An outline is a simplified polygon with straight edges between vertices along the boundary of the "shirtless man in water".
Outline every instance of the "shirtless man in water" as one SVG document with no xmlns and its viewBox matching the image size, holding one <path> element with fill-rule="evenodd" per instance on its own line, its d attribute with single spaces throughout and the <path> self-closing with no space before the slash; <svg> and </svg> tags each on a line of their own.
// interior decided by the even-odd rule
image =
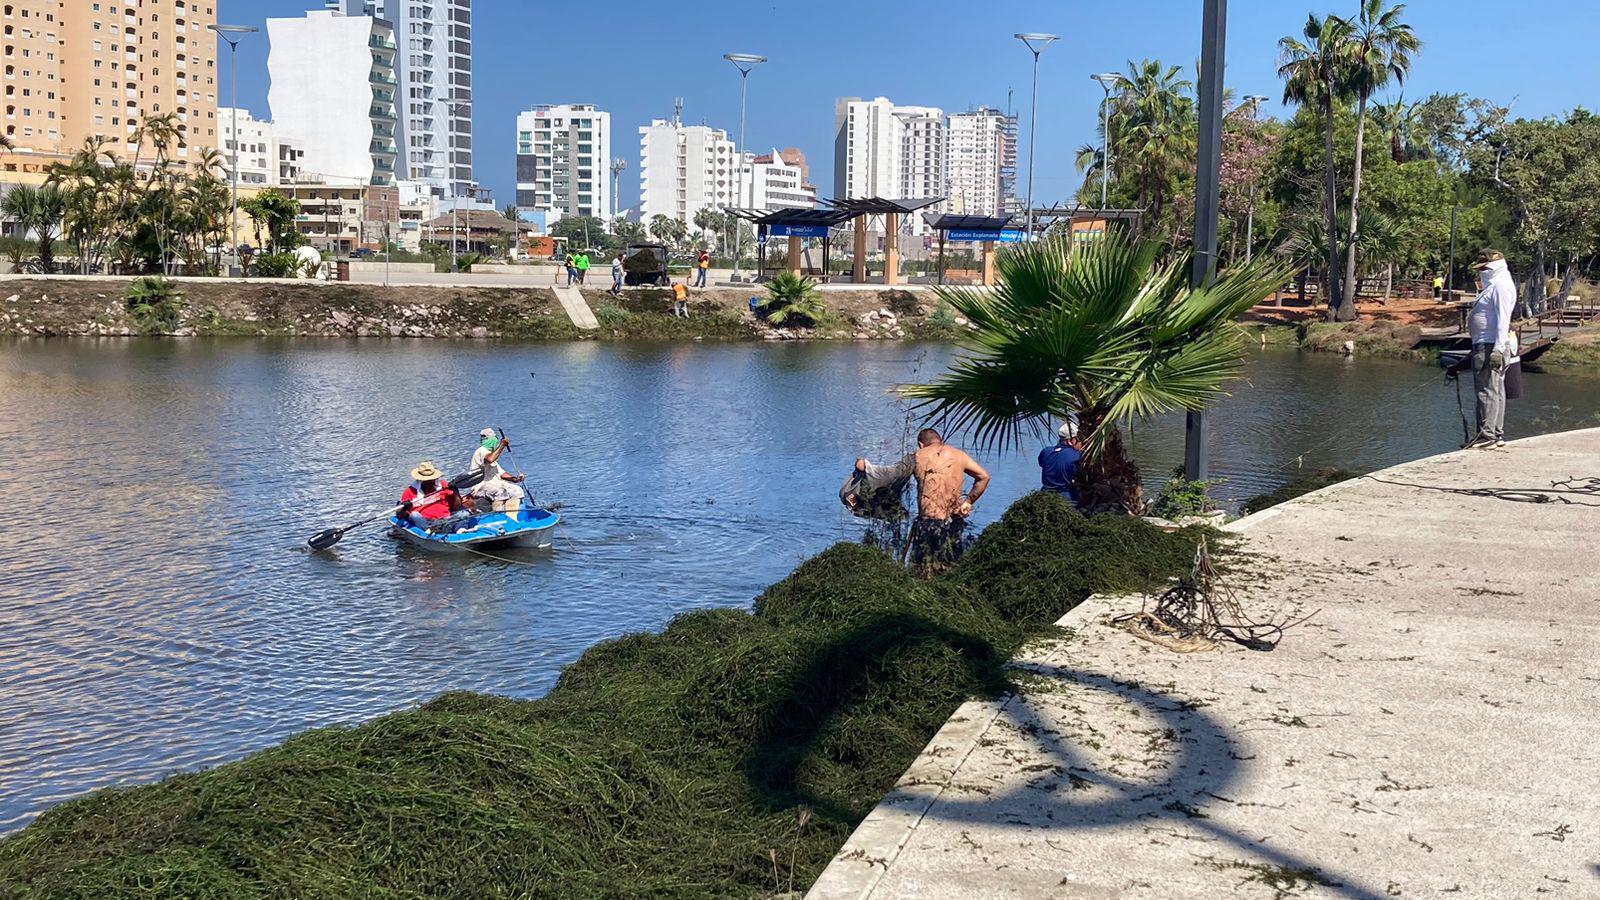
<svg viewBox="0 0 1600 900">
<path fill-rule="evenodd" d="M 914 472 L 918 488 L 918 517 L 913 526 L 909 542 L 913 564 L 944 566 L 954 561 L 966 519 L 989 485 L 990 474 L 966 453 L 945 443 L 937 431 L 930 428 L 919 432 Z M 966 476 L 973 478 L 972 487 L 963 499 L 962 490 Z"/>
</svg>

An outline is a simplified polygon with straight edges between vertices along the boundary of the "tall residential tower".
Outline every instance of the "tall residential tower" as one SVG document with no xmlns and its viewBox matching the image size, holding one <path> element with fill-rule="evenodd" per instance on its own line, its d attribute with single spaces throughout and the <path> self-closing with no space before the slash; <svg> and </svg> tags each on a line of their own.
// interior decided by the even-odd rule
<svg viewBox="0 0 1600 900">
<path fill-rule="evenodd" d="M 542 105 L 517 116 L 516 204 L 520 209 L 544 211 L 550 224 L 568 216 L 593 216 L 607 218 L 615 214 L 610 194 L 609 169 L 611 158 L 610 114 L 588 104 Z"/>
<path fill-rule="evenodd" d="M 473 196 L 472 87 L 472 25 L 471 0 L 326 0 L 326 7 L 346 14 L 375 16 L 391 22 L 400 51 L 396 63 L 399 86 L 400 140 L 404 150 L 400 178 L 426 183 L 435 197 L 469 198 Z"/>
<path fill-rule="evenodd" d="M 389 22 L 369 16 L 347 16 L 329 11 L 311 11 L 299 18 L 268 18 L 270 88 L 268 96 L 277 137 L 293 139 L 304 151 L 300 164 L 304 174 L 332 184 L 393 185 L 397 173 L 395 43 Z"/>
</svg>

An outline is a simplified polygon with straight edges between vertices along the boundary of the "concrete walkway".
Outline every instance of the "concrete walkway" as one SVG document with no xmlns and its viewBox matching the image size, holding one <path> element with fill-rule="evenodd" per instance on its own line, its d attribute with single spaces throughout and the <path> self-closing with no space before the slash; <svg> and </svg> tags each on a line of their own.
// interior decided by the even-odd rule
<svg viewBox="0 0 1600 900">
<path fill-rule="evenodd" d="M 1137 609 L 1141 598 L 1094 598 L 1064 620 L 1078 635 L 1031 648 L 1022 658 L 1024 692 L 1001 701 L 966 704 L 849 841 L 809 894 L 810 898 L 1285 898 L 1597 898 L 1600 887 L 1600 479 L 1587 492 L 1551 487 L 1556 480 L 1600 478 L 1600 429 L 1518 441 L 1505 450 L 1451 454 L 1401 466 L 1300 499 L 1238 523 L 1242 553 L 1225 579 L 1254 616 L 1317 614 L 1269 654 L 1236 648 L 1181 656 L 1105 624 L 1106 614 Z"/>
<path fill-rule="evenodd" d="M 571 321 L 579 330 L 593 330 L 599 328 L 599 323 L 577 287 L 551 287 L 551 289 Z"/>
</svg>

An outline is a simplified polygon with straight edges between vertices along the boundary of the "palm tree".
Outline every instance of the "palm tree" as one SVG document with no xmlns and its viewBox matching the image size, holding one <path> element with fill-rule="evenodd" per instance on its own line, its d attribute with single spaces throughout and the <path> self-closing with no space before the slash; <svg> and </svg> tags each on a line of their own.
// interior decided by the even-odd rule
<svg viewBox="0 0 1600 900">
<path fill-rule="evenodd" d="M 661 214 L 657 214 L 651 217 L 649 225 L 649 231 L 659 242 L 670 247 L 675 247 L 682 243 L 687 233 L 686 227 L 681 220 Z"/>
<path fill-rule="evenodd" d="M 1117 158 L 1129 162 L 1138 174 L 1138 206 L 1150 211 L 1149 221 L 1151 229 L 1159 225 L 1169 190 L 1169 176 L 1193 157 L 1197 142 L 1195 105 L 1191 96 L 1192 82 L 1181 77 L 1181 66 L 1164 66 L 1159 60 L 1146 60 L 1129 64 L 1125 83 L 1117 97 L 1111 115 Z M 1085 164 L 1080 151 L 1080 167 Z"/>
<path fill-rule="evenodd" d="M 1367 107 L 1371 97 L 1391 80 L 1401 85 L 1409 72 L 1412 56 L 1420 50 L 1421 44 L 1410 26 L 1399 19 L 1406 9 L 1403 3 L 1387 9 L 1384 0 L 1362 0 L 1355 22 L 1343 22 L 1349 32 L 1346 42 L 1346 75 L 1348 88 L 1357 98 L 1357 128 L 1347 244 L 1348 250 L 1345 278 L 1353 296 L 1356 275 L 1359 226 L 1359 212 Z"/>
<path fill-rule="evenodd" d="M 40 270 L 47 274 L 54 271 L 53 246 L 65 213 L 65 199 L 59 187 L 48 183 L 38 187 L 21 185 L 11 190 L 4 198 L 3 211 L 6 216 L 15 220 L 23 233 L 31 231 L 36 235 Z"/>
<path fill-rule="evenodd" d="M 1370 112 L 1372 122 L 1389 144 L 1391 157 L 1396 164 L 1426 158 L 1432 154 L 1432 149 L 1419 143 L 1418 138 L 1427 131 L 1421 115 L 1422 103 L 1407 103 L 1402 95 L 1391 102 L 1374 104 Z"/>
<path fill-rule="evenodd" d="M 693 220 L 695 227 L 700 229 L 709 244 L 709 234 L 721 231 L 726 225 L 726 215 L 712 207 L 708 206 L 700 208 L 695 214 Z"/>
<path fill-rule="evenodd" d="M 1348 22 L 1335 16 L 1321 18 L 1311 14 L 1303 31 L 1303 40 L 1290 36 L 1280 39 L 1280 77 L 1285 80 L 1284 102 L 1302 105 L 1316 104 L 1321 109 L 1325 132 L 1324 217 L 1328 234 L 1338 234 L 1338 205 L 1335 165 L 1335 101 L 1347 93 L 1346 64 L 1350 28 Z M 1349 321 L 1355 318 L 1354 304 L 1344 302 L 1338 272 L 1340 259 L 1336 240 L 1327 244 L 1328 288 L 1327 298 L 1332 315 L 1339 321 Z"/>
<path fill-rule="evenodd" d="M 826 306 L 818 289 L 815 280 L 807 276 L 799 276 L 788 270 L 784 270 L 777 273 L 768 284 L 768 297 L 758 305 L 771 324 L 782 327 L 793 319 L 804 325 L 814 325 L 826 314 Z"/>
<path fill-rule="evenodd" d="M 1181 255 L 1158 264 L 1158 245 L 1113 235 L 1074 251 L 1068 239 L 1056 238 L 1020 246 L 1000 258 L 998 284 L 991 292 L 960 288 L 939 288 L 939 297 L 973 324 L 967 353 L 936 381 L 902 389 L 935 424 L 971 432 L 980 444 L 1003 447 L 1019 441 L 1024 430 L 1046 426 L 1051 418 L 1076 417 L 1089 444 L 1080 475 L 1079 504 L 1087 509 L 1143 510 L 1139 473 L 1122 443 L 1116 421 L 1179 409 L 1199 409 L 1222 394 L 1225 384 L 1243 372 L 1244 350 L 1234 319 L 1285 281 L 1291 269 L 1286 264 L 1266 257 L 1229 269 L 1208 289 L 1190 288 L 1188 259 Z"/>
</svg>

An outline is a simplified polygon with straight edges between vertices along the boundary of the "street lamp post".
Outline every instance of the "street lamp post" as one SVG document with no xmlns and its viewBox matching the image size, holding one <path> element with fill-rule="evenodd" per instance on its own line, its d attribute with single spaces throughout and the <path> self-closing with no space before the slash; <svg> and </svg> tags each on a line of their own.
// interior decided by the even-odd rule
<svg viewBox="0 0 1600 900">
<path fill-rule="evenodd" d="M 1192 283 L 1198 289 L 1214 282 L 1216 272 L 1222 119 L 1224 94 L 1223 77 L 1225 63 L 1227 0 L 1204 0 L 1201 69 L 1198 92 L 1199 108 L 1199 129 Z M 1186 416 L 1184 476 L 1192 482 L 1208 478 L 1209 430 L 1203 410 L 1192 410 Z"/>
<path fill-rule="evenodd" d="M 238 218 L 239 151 L 240 139 L 238 128 L 237 80 L 237 47 L 243 35 L 259 32 L 259 27 L 218 24 L 212 24 L 209 28 L 230 45 L 230 66 L 232 118 L 232 134 L 230 214 L 232 253 L 238 254 Z"/>
<path fill-rule="evenodd" d="M 1033 54 L 1032 95 L 1030 118 L 1030 135 L 1026 222 L 1026 239 L 1032 241 L 1034 220 L 1033 191 L 1037 121 L 1037 100 L 1038 68 L 1040 55 L 1047 46 L 1059 39 L 1058 35 L 1039 33 L 1018 33 L 1013 36 L 1022 41 Z"/>
<path fill-rule="evenodd" d="M 745 149 L 745 137 L 748 75 L 754 67 L 767 61 L 766 57 L 752 54 L 730 53 L 724 54 L 724 58 L 734 64 L 741 74 L 741 113 L 739 142 L 734 155 L 734 162 L 736 169 L 736 191 L 733 206 L 739 206 L 743 201 L 743 156 Z M 735 223 L 735 247 L 733 280 L 737 282 L 742 280 L 741 266 L 742 246 L 742 232 Z"/>
<path fill-rule="evenodd" d="M 1101 210 L 1103 214 L 1108 204 L 1108 190 L 1111 159 L 1111 152 L 1109 148 L 1109 103 L 1112 89 L 1126 80 L 1119 73 L 1103 73 L 1090 76 L 1103 87 L 1105 96 L 1102 106 L 1102 187 Z"/>
<path fill-rule="evenodd" d="M 1250 196 L 1247 211 L 1246 261 L 1248 264 L 1253 258 L 1253 217 L 1259 178 L 1254 178 L 1251 182 Z M 1249 108 L 1252 121 L 1258 116 L 1261 103 L 1266 102 L 1269 98 L 1262 95 L 1250 95 L 1245 97 L 1245 103 Z"/>
<path fill-rule="evenodd" d="M 624 157 L 618 156 L 613 159 L 610 165 L 611 183 L 611 223 L 612 233 L 615 234 L 615 221 L 618 215 L 618 186 L 620 174 L 626 170 L 628 163 Z"/>
</svg>

